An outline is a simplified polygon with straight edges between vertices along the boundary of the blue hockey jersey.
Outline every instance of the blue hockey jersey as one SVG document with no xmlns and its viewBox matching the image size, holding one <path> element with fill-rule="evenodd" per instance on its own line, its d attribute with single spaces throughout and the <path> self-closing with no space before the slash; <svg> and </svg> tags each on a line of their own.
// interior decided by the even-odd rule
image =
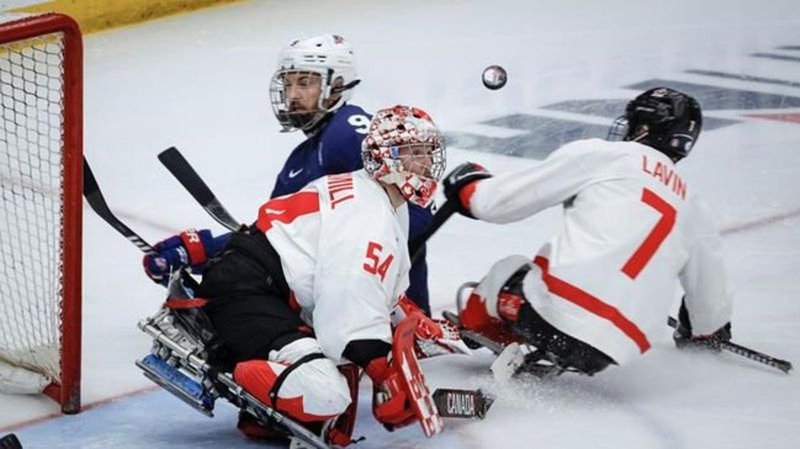
<svg viewBox="0 0 800 449">
<path fill-rule="evenodd" d="M 301 143 L 291 152 L 277 178 L 271 197 L 276 197 L 296 192 L 312 181 L 326 175 L 349 172 L 363 168 L 361 156 L 361 143 L 368 130 L 372 117 L 358 106 L 345 104 L 331 115 L 320 131 Z"/>
</svg>

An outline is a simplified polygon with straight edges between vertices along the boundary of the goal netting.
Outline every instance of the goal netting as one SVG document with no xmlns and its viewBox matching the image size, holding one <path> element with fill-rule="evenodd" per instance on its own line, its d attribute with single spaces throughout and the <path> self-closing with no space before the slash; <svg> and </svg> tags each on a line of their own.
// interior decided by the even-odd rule
<svg viewBox="0 0 800 449">
<path fill-rule="evenodd" d="M 31 16 L 0 13 L 0 391 L 14 393 L 44 392 L 60 402 L 64 412 L 78 412 L 80 405 L 80 325 L 82 114 L 82 47 L 80 33 L 74 20 L 59 14 Z"/>
</svg>

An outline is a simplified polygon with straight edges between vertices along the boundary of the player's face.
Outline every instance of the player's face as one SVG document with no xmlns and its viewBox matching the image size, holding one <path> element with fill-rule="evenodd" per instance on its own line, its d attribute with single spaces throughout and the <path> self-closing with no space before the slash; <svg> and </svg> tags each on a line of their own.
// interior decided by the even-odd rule
<svg viewBox="0 0 800 449">
<path fill-rule="evenodd" d="M 315 112 L 318 108 L 318 100 L 321 93 L 321 78 L 319 74 L 307 72 L 285 73 L 283 80 L 285 100 L 288 108 L 290 112 Z"/>
<path fill-rule="evenodd" d="M 428 178 L 435 178 L 430 170 L 433 165 L 433 144 L 416 144 L 406 145 L 399 148 L 399 157 L 403 167 L 407 171 Z"/>
</svg>

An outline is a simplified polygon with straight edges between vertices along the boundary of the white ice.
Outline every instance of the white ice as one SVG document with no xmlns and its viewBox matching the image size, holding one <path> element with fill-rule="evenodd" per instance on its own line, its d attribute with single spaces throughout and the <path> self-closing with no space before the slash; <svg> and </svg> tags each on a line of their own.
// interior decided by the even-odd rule
<svg viewBox="0 0 800 449">
<path fill-rule="evenodd" d="M 222 231 L 159 164 L 155 155 L 172 144 L 180 148 L 235 216 L 249 222 L 268 195 L 285 156 L 303 138 L 298 134 L 280 134 L 268 103 L 268 83 L 279 48 L 297 35 L 336 32 L 349 38 L 357 49 L 362 80 L 352 101 L 370 111 L 399 102 L 423 107 L 448 131 L 470 131 L 478 122 L 514 113 L 535 113 L 547 104 L 576 99 L 628 99 L 637 92 L 622 87 L 654 77 L 800 97 L 800 87 L 723 79 L 685 73 L 689 69 L 705 69 L 792 81 L 800 80 L 800 62 L 751 57 L 757 51 L 800 57 L 800 52 L 776 48 L 800 43 L 800 8 L 796 0 L 746 1 L 555 1 L 406 0 L 402 1 L 245 1 L 90 36 L 85 39 L 85 153 L 113 210 L 151 243 L 191 225 Z M 470 358 L 451 356 L 423 363 L 432 387 L 485 387 L 499 397 L 488 417 L 482 422 L 449 422 L 445 434 L 427 441 L 416 427 L 388 434 L 370 417 L 370 391 L 363 387 L 356 433 L 369 438 L 357 447 L 707 448 L 795 448 L 800 440 L 800 379 L 731 355 L 690 354 L 676 351 L 665 326 L 663 339 L 642 359 L 591 378 L 565 375 L 548 382 L 493 383 L 486 369 L 492 358 L 483 349 Z M 137 330 L 136 321 L 158 310 L 164 292 L 142 274 L 139 251 L 85 207 L 84 220 L 83 400 L 87 405 L 101 403 L 76 416 L 44 418 L 57 412 L 57 406 L 45 398 L 0 395 L 0 434 L 14 431 L 26 447 L 100 448 L 109 447 L 257 447 L 235 431 L 235 410 L 219 402 L 219 417 L 209 420 L 164 392 L 154 390 L 132 363 L 149 350 L 150 340 Z M 693 155 L 681 165 L 692 191 L 706 197 L 724 230 L 728 266 L 735 291 L 734 340 L 788 360 L 800 361 L 800 150 L 800 123 L 747 118 L 744 110 L 707 111 L 707 116 L 740 120 L 738 124 L 704 133 Z M 521 223 L 500 227 L 456 217 L 431 239 L 429 250 L 431 295 L 435 313 L 453 306 L 454 292 L 462 282 L 479 278 L 496 259 L 512 253 L 532 254 L 559 227 L 559 211 L 552 210 Z M 450 148 L 448 166 L 471 159 L 499 172 L 534 161 Z M 479 81 L 482 68 L 499 63 L 509 71 L 509 84 L 500 91 L 486 91 Z"/>
</svg>

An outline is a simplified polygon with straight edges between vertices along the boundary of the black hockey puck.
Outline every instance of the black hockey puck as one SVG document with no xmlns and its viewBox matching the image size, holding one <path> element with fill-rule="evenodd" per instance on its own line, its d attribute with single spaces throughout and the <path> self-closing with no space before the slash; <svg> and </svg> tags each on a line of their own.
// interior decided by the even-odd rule
<svg viewBox="0 0 800 449">
<path fill-rule="evenodd" d="M 498 65 L 491 65 L 484 69 L 482 76 L 482 81 L 485 87 L 491 90 L 497 90 L 505 86 L 507 82 L 507 73 L 505 69 Z"/>
</svg>

